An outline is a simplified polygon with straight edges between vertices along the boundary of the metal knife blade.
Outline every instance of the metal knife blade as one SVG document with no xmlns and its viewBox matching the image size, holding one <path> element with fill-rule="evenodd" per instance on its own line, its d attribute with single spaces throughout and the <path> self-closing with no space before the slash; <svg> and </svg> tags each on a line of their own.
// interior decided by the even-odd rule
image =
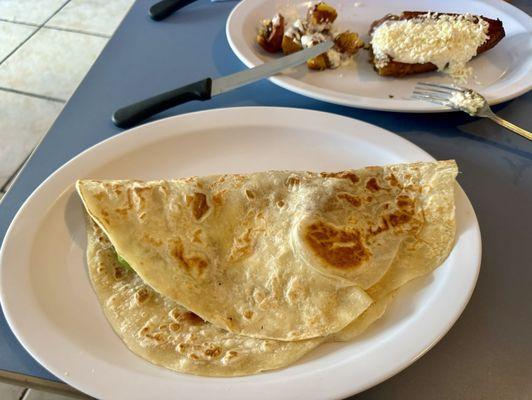
<svg viewBox="0 0 532 400">
<path fill-rule="evenodd" d="M 129 128 L 160 112 L 184 103 L 195 100 L 206 101 L 217 95 L 275 74 L 286 69 L 299 65 L 316 56 L 325 52 L 335 44 L 331 41 L 326 41 L 315 46 L 305 49 L 271 62 L 224 77 L 216 79 L 206 78 L 172 90 L 156 95 L 121 108 L 113 113 L 112 120 L 115 125 L 122 128 Z"/>
<path fill-rule="evenodd" d="M 329 40 L 312 47 L 302 50 L 281 58 L 277 60 L 271 61 L 253 68 L 249 69 L 230 75 L 212 80 L 211 96 L 217 95 L 270 76 L 289 68 L 299 65 L 314 57 L 325 52 L 333 47 L 334 43 Z"/>
</svg>

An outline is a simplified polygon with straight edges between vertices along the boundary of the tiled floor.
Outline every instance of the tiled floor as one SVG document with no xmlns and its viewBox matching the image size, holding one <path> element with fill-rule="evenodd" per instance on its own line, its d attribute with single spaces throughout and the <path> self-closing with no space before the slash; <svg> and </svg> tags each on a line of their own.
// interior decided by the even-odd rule
<svg viewBox="0 0 532 400">
<path fill-rule="evenodd" d="M 134 0 L 0 0 L 0 199 L 8 182 L 29 153 L 51 126 L 64 105 L 81 81 L 130 7 Z"/>
<path fill-rule="evenodd" d="M 0 383 L 0 399 L 4 400 L 17 400 L 21 399 L 23 395 L 24 395 L 26 390 L 24 388 L 17 386 L 11 385 L 1 382 Z"/>
<path fill-rule="evenodd" d="M 65 396 L 53 393 L 35 390 L 31 389 L 27 389 L 23 395 L 19 400 L 73 400 L 73 397 Z"/>
<path fill-rule="evenodd" d="M 135 0 L 0 0 L 0 189 L 0 200 L 9 180 L 50 127 L 71 95 L 79 84 L 132 4 Z M 0 400 L 66 400 L 66 397 L 10 385 L 0 382 Z"/>
<path fill-rule="evenodd" d="M 19 386 L 11 385 L 4 383 L 0 382 L 0 399 L 3 400 L 73 400 L 74 398 L 53 393 L 29 389 Z"/>
</svg>

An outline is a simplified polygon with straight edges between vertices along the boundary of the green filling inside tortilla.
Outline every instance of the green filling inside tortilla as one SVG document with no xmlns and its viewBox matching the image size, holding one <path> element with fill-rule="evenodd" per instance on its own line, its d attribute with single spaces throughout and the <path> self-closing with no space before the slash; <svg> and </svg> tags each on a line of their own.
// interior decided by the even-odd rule
<svg viewBox="0 0 532 400">
<path fill-rule="evenodd" d="M 118 253 L 117 255 L 117 259 L 119 264 L 123 267 L 129 269 L 131 269 L 131 267 L 127 261 L 121 256 Z"/>
</svg>

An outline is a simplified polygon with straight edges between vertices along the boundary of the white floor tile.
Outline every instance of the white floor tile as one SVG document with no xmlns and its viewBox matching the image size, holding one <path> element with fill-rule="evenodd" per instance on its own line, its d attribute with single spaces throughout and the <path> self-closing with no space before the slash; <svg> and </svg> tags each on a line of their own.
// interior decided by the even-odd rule
<svg viewBox="0 0 532 400">
<path fill-rule="evenodd" d="M 19 386 L 11 385 L 6 383 L 0 382 L 0 399 L 3 400 L 19 400 L 22 395 L 24 388 L 23 388 Z"/>
<path fill-rule="evenodd" d="M 0 21 L 0 61 L 2 60 L 13 50 L 21 43 L 33 32 L 38 28 L 35 27 L 5 22 Z"/>
<path fill-rule="evenodd" d="M 107 42 L 107 39 L 83 34 L 42 28 L 0 66 L 0 86 L 61 99 L 68 99 L 85 75 Z"/>
<path fill-rule="evenodd" d="M 119 24 L 134 1 L 134 0 L 72 0 L 46 24 L 46 26 L 73 29 L 86 32 L 107 35 L 111 35 Z"/>
<path fill-rule="evenodd" d="M 59 103 L 4 91 L 0 91 L 0 187 L 16 169 L 42 137 L 47 132 L 51 125 L 58 115 L 64 105 Z M 4 399 L 1 395 L 0 399 Z"/>
<path fill-rule="evenodd" d="M 37 24 L 42 24 L 62 6 L 67 0 L 0 0 L 0 18 L 9 20 Z"/>
<path fill-rule="evenodd" d="M 23 398 L 22 400 L 71 400 L 74 398 L 73 397 L 56 394 L 48 392 L 40 391 L 32 389 L 29 389 L 26 394 Z"/>
</svg>

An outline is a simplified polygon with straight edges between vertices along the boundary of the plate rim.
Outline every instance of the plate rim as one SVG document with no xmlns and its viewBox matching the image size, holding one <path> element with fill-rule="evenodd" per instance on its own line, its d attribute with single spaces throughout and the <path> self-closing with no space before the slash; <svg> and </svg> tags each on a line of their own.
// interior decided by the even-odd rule
<svg viewBox="0 0 532 400">
<path fill-rule="evenodd" d="M 430 113 L 461 112 L 460 111 L 428 103 L 413 102 L 411 107 L 407 102 L 405 106 L 398 105 L 394 106 L 380 106 L 379 103 L 390 104 L 392 100 L 386 99 L 374 99 L 370 98 L 370 104 L 361 103 L 354 100 L 349 100 L 336 97 L 327 89 L 321 89 L 315 90 L 316 87 L 300 80 L 287 76 L 274 76 L 266 78 L 271 82 L 280 87 L 291 92 L 310 98 L 325 102 L 354 108 L 390 112 L 417 113 L 421 114 Z M 246 48 L 241 48 L 236 42 L 237 35 L 232 32 L 234 26 L 234 21 L 237 17 L 239 13 L 251 4 L 257 3 L 257 0 L 241 0 L 232 10 L 227 19 L 225 26 L 225 34 L 230 47 L 233 52 L 237 57 L 247 68 L 251 68 L 260 65 L 243 52 Z M 492 6 L 499 10 L 501 7 L 514 16 L 519 22 L 524 24 L 527 18 L 532 23 L 532 18 L 526 13 L 515 6 L 503 0 L 483 0 L 483 2 Z M 496 98 L 491 98 L 487 100 L 490 105 L 496 105 L 516 98 L 532 90 L 532 81 L 522 78 L 519 82 L 524 84 L 521 88 L 507 95 L 504 87 L 504 93 Z M 364 99 L 369 99 L 366 97 L 360 97 Z"/>
<path fill-rule="evenodd" d="M 0 289 L 3 287 L 3 277 L 6 269 L 6 249 L 11 239 L 11 235 L 17 224 L 33 201 L 38 201 L 38 197 L 54 179 L 61 179 L 59 173 L 66 171 L 74 162 L 79 162 L 100 146 L 109 146 L 109 143 L 118 142 L 128 136 L 141 135 L 148 129 L 153 126 L 166 124 L 170 126 L 181 118 L 203 118 L 201 115 L 230 112 L 240 113 L 245 112 L 263 112 L 271 116 L 271 111 L 278 110 L 289 113 L 307 113 L 319 115 L 334 119 L 339 118 L 359 126 L 368 126 L 384 134 L 389 138 L 396 139 L 405 145 L 429 158 L 434 159 L 428 153 L 411 142 L 394 133 L 372 124 L 342 115 L 307 109 L 284 107 L 252 107 L 235 107 L 206 110 L 170 117 L 139 126 L 110 137 L 95 144 L 73 157 L 56 170 L 39 185 L 25 201 L 19 209 L 10 224 L 0 250 Z M 332 395 L 337 396 L 346 396 L 358 393 L 382 382 L 410 365 L 428 351 L 446 334 L 463 312 L 475 288 L 480 268 L 482 249 L 479 225 L 473 207 L 461 187 L 460 192 L 465 200 L 465 207 L 471 212 L 476 242 L 476 251 L 472 256 L 478 261 L 474 267 L 474 276 L 469 284 L 459 307 L 454 310 L 452 318 L 447 321 L 445 329 L 441 329 L 436 336 L 432 337 L 431 341 L 401 363 L 388 363 L 394 367 L 389 369 L 386 374 L 381 374 L 377 379 L 369 380 L 364 384 L 356 386 L 350 385 L 342 390 L 338 387 Z M 15 320 L 11 314 L 11 307 L 5 297 L 6 291 L 0 290 L 0 302 L 8 325 L 26 351 L 45 368 L 57 377 L 61 376 L 61 371 L 49 368 L 46 362 L 31 345 L 23 341 L 25 335 L 18 330 Z M 71 377 L 66 376 L 61 379 L 84 392 L 95 394 L 97 390 L 87 384 Z M 190 133 L 185 130 L 181 132 L 163 133 L 152 136 L 154 142 L 161 139 Z M 61 183 L 61 189 L 55 190 L 61 193 L 72 188 L 72 184 L 64 186 Z M 133 147 L 138 148 L 150 143 L 149 141 Z M 231 393 L 231 398 L 240 398 L 235 393 Z M 33 244 L 33 239 L 27 243 Z M 240 393 L 241 398 L 246 396 Z M 291 381 L 284 383 L 290 385 Z"/>
</svg>

